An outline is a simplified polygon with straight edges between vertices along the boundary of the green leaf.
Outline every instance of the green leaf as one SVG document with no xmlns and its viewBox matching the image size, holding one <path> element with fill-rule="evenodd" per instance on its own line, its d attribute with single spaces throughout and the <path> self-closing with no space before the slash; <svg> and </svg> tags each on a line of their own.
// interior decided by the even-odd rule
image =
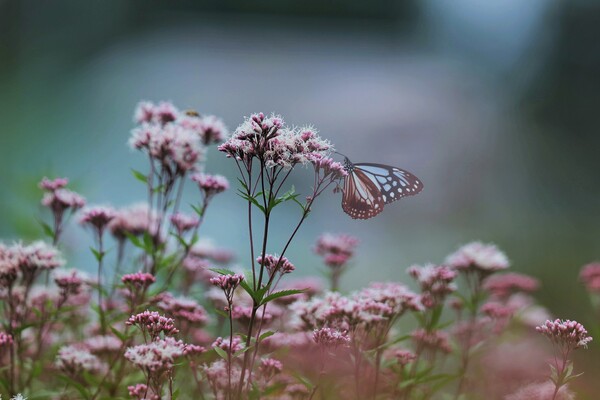
<svg viewBox="0 0 600 400">
<path fill-rule="evenodd" d="M 243 354 L 252 348 L 254 346 L 248 346 L 250 347 L 245 347 L 239 350 L 233 354 L 233 357 L 237 357 L 242 354 Z"/>
<path fill-rule="evenodd" d="M 254 300 L 255 296 L 255 292 L 245 280 L 243 280 L 240 282 L 240 286 L 247 292 L 250 297 Z"/>
<path fill-rule="evenodd" d="M 213 272 L 215 272 L 221 275 L 233 275 L 236 273 L 233 271 L 228 269 L 220 268 L 210 268 L 209 270 Z"/>
<path fill-rule="evenodd" d="M 52 228 L 46 223 L 40 220 L 38 220 L 38 222 L 41 226 L 45 235 L 51 238 L 54 238 L 54 232 Z"/>
<path fill-rule="evenodd" d="M 132 174 L 136 179 L 145 184 L 149 183 L 148 182 L 148 177 L 144 174 L 141 172 L 134 169 L 131 169 Z"/>
<path fill-rule="evenodd" d="M 228 353 L 224 350 L 221 348 L 217 346 L 213 347 L 214 351 L 221 357 L 226 360 L 228 360 Z"/>
<path fill-rule="evenodd" d="M 279 298 L 303 293 L 308 289 L 290 289 L 288 290 L 284 290 L 276 292 L 273 293 L 264 298 L 260 303 L 260 305 L 262 305 L 266 304 L 271 301 Z"/>
<path fill-rule="evenodd" d="M 93 254 L 98 262 L 101 262 L 103 258 L 105 253 L 104 252 L 100 252 L 92 247 L 90 247 L 90 249 Z"/>
<path fill-rule="evenodd" d="M 127 335 L 121 332 L 112 326 L 109 325 L 109 327 L 113 334 L 119 338 L 122 342 L 125 342 L 127 339 Z"/>
<path fill-rule="evenodd" d="M 144 249 L 144 246 L 141 241 L 138 237 L 134 235 L 129 232 L 125 232 L 125 234 L 131 243 L 136 247 L 142 249 Z"/>
<path fill-rule="evenodd" d="M 154 249 L 154 241 L 151 235 L 146 231 L 143 235 L 143 239 L 144 249 L 145 249 L 147 253 L 153 253 Z"/>
<path fill-rule="evenodd" d="M 192 204 L 190 204 L 191 207 L 200 218 L 204 215 L 205 209 L 204 207 L 200 206 L 196 206 Z"/>
<path fill-rule="evenodd" d="M 261 341 L 269 337 L 273 336 L 276 332 L 274 331 L 267 331 L 263 333 L 259 336 L 259 341 Z"/>
</svg>

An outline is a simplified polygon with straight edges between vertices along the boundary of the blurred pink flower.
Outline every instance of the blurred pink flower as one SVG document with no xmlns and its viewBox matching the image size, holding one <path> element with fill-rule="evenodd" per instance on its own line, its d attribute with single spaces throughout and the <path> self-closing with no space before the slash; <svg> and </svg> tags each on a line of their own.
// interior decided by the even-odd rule
<svg viewBox="0 0 600 400">
<path fill-rule="evenodd" d="M 144 334 L 148 334 L 152 340 L 158 339 L 160 334 L 163 333 L 168 336 L 174 335 L 179 332 L 174 324 L 174 320 L 160 315 L 158 312 L 145 310 L 144 312 L 131 316 L 125 324 L 137 326 Z"/>
<path fill-rule="evenodd" d="M 313 330 L 313 340 L 318 344 L 325 347 L 330 348 L 335 348 L 339 346 L 348 346 L 351 340 L 347 333 L 347 332 L 329 328 L 325 327 L 323 328 Z"/>
<path fill-rule="evenodd" d="M 109 367 L 97 357 L 89 352 L 87 349 L 72 345 L 70 346 L 64 346 L 59 349 L 55 364 L 58 369 L 70 375 L 75 376 L 83 372 L 104 373 Z"/>
<path fill-rule="evenodd" d="M 583 282 L 588 292 L 597 294 L 600 293 L 600 263 L 595 262 L 585 265 L 582 269 L 579 276 L 581 281 Z"/>
<path fill-rule="evenodd" d="M 156 281 L 156 278 L 152 274 L 139 271 L 140 272 L 130 274 L 126 274 L 122 276 L 121 281 L 126 285 L 132 286 L 138 289 L 143 289 L 148 287 Z"/>
<path fill-rule="evenodd" d="M 536 291 L 539 287 L 539 281 L 536 279 L 527 275 L 518 273 L 506 273 L 504 274 L 494 275 L 487 278 L 484 282 L 483 288 L 489 292 L 494 296 L 505 300 L 511 294 L 519 291 L 529 293 Z"/>
<path fill-rule="evenodd" d="M 555 385 L 551 382 L 542 382 L 540 383 L 533 383 L 521 388 L 514 393 L 506 396 L 504 400 L 574 400 L 575 398 L 571 391 L 565 385 L 554 395 Z"/>
<path fill-rule="evenodd" d="M 325 233 L 318 238 L 314 249 L 315 253 L 323 257 L 325 264 L 330 267 L 340 267 L 346 264 L 353 256 L 359 240 L 349 235 L 336 235 Z"/>
<path fill-rule="evenodd" d="M 486 274 L 509 268 L 509 261 L 505 254 L 498 249 L 494 244 L 484 244 L 480 242 L 472 242 L 461 247 L 457 251 L 446 258 L 446 264 L 455 269 L 461 271 L 468 271 L 472 270 L 482 272 Z"/>
<path fill-rule="evenodd" d="M 181 236 L 186 232 L 198 226 L 200 222 L 199 218 L 195 216 L 191 215 L 186 215 L 179 212 L 171 215 L 170 219 L 177 232 L 178 235 Z"/>
</svg>

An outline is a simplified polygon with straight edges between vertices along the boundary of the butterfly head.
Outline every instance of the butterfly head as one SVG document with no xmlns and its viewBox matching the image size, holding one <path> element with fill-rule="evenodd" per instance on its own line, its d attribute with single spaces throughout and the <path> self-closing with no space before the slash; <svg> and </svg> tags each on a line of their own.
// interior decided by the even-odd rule
<svg viewBox="0 0 600 400">
<path fill-rule="evenodd" d="M 346 172 L 350 173 L 352 172 L 354 168 L 354 164 L 349 160 L 349 158 L 344 156 L 344 159 L 343 166 L 346 171 Z"/>
</svg>

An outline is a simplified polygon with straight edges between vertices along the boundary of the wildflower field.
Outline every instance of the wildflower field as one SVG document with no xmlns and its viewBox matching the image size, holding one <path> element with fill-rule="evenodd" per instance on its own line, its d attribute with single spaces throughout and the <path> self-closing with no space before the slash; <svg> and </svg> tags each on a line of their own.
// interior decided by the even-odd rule
<svg viewBox="0 0 600 400">
<path fill-rule="evenodd" d="M 230 134 L 221 119 L 195 111 L 182 111 L 169 102 L 140 102 L 136 108 L 129 142 L 133 157 L 144 158 L 147 168 L 138 171 L 123 164 L 123 173 L 131 173 L 131 184 L 143 186 L 146 197 L 125 208 L 100 205 L 69 188 L 69 179 L 61 176 L 40 177 L 39 192 L 43 213 L 32 217 L 31 224 L 39 224 L 40 240 L 0 242 L 0 393 L 7 399 L 359 399 L 450 399 L 563 400 L 578 399 L 577 384 L 584 370 L 573 358 L 595 343 L 583 324 L 554 314 L 536 302 L 535 293 L 543 281 L 511 270 L 510 256 L 490 242 L 456 243 L 456 251 L 434 264 L 405 265 L 407 281 L 372 282 L 367 275 L 362 289 L 347 291 L 340 279 L 349 268 L 372 268 L 352 263 L 361 246 L 359 235 L 323 232 L 305 252 L 313 252 L 321 258 L 323 277 L 296 277 L 302 263 L 286 257 L 323 196 L 342 191 L 346 197 L 352 168 L 337 154 L 333 143 L 321 137 L 314 127 L 289 127 L 280 115 L 251 114 Z M 224 191 L 238 192 L 237 206 L 247 215 L 234 229 L 246 236 L 247 248 L 234 249 L 209 243 L 202 223 Z M 89 246 L 69 250 L 92 253 L 95 263 L 92 274 L 73 267 L 63 241 L 65 229 L 86 235 Z M 579 280 L 597 308 L 600 291 L 600 263 L 591 263 L 582 267 Z M 204 155 L 209 147 L 236 166 L 237 176 L 216 175 Z M 312 175 L 304 187 L 294 187 L 289 179 L 301 170 Z M 287 236 L 273 239 L 273 227 L 289 223 Z M 281 218 L 280 207 L 291 204 L 295 219 Z M 183 195 L 187 184 L 197 188 L 193 197 Z"/>
</svg>

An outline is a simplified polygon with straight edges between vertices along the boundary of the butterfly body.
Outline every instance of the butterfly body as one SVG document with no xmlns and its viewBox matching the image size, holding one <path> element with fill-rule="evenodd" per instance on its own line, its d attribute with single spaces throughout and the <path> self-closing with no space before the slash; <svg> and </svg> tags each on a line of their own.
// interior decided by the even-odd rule
<svg viewBox="0 0 600 400">
<path fill-rule="evenodd" d="M 344 211 L 354 219 L 369 219 L 381 213 L 385 205 L 404 197 L 414 195 L 420 192 L 423 188 L 422 182 L 410 172 L 391 166 L 373 163 L 353 163 L 345 156 L 344 167 L 348 174 L 345 178 L 343 188 L 342 207 Z"/>
</svg>

